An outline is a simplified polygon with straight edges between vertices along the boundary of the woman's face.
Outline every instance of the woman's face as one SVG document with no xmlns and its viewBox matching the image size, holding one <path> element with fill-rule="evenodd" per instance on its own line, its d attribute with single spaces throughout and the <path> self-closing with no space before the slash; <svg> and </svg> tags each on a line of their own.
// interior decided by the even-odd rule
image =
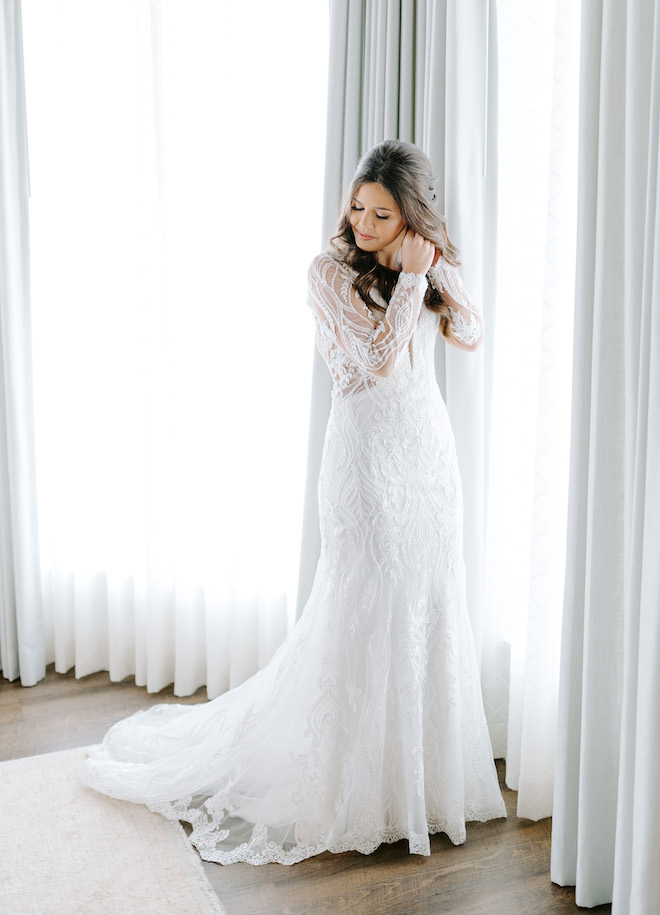
<svg viewBox="0 0 660 915">
<path fill-rule="evenodd" d="M 351 203 L 350 221 L 357 246 L 362 250 L 376 253 L 378 261 L 383 265 L 393 267 L 407 227 L 402 217 L 398 206 L 390 194 L 378 183 L 366 183 L 358 188 Z"/>
</svg>

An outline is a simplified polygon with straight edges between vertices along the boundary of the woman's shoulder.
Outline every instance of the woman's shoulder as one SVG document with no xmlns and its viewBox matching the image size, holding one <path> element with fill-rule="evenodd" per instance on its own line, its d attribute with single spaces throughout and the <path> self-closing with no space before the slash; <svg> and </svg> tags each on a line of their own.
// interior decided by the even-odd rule
<svg viewBox="0 0 660 915">
<path fill-rule="evenodd" d="M 346 263 L 336 254 L 327 249 L 318 254 L 312 261 L 310 266 L 318 268 L 322 268 L 330 266 L 335 266 L 347 268 Z"/>
<path fill-rule="evenodd" d="M 318 254 L 310 264 L 308 275 L 308 304 L 324 310 L 328 307 L 334 315 L 350 305 L 353 310 L 355 306 L 352 302 L 352 291 L 357 273 L 330 249 Z"/>
<path fill-rule="evenodd" d="M 310 277 L 321 277 L 327 275 L 329 271 L 334 273 L 339 272 L 351 280 L 355 275 L 355 271 L 350 268 L 344 261 L 330 251 L 326 250 L 318 254 L 312 261 L 309 268 L 309 273 Z"/>
<path fill-rule="evenodd" d="M 310 270 L 320 271 L 336 262 L 336 259 L 331 256 L 327 251 L 323 251 L 315 256 L 310 265 Z"/>
</svg>

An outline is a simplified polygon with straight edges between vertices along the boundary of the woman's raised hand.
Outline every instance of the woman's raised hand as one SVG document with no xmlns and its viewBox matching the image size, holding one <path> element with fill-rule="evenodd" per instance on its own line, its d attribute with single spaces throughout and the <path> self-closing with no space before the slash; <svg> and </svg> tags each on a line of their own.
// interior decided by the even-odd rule
<svg viewBox="0 0 660 915">
<path fill-rule="evenodd" d="M 400 251 L 402 272 L 421 274 L 426 274 L 430 268 L 436 255 L 436 246 L 420 235 L 408 229 L 402 242 Z"/>
</svg>

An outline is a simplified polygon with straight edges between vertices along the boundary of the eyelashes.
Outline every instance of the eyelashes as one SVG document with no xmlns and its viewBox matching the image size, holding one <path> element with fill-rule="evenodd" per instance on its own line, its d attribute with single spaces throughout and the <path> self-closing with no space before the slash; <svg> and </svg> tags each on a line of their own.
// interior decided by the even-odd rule
<svg viewBox="0 0 660 915">
<path fill-rule="evenodd" d="M 354 212 L 363 212 L 364 208 L 355 206 L 356 205 L 351 205 L 351 210 Z M 377 219 L 382 220 L 386 220 L 391 217 L 384 215 L 375 214 Z"/>
</svg>

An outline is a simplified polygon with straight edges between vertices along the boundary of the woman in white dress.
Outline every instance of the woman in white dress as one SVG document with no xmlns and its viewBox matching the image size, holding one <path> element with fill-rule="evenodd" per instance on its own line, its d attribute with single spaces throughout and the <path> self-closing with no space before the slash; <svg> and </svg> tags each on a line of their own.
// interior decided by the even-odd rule
<svg viewBox="0 0 660 915">
<path fill-rule="evenodd" d="M 370 151 L 360 163 L 334 238 L 309 269 L 309 287 L 319 349 L 332 373 L 334 387 L 319 484 L 322 548 L 313 588 L 302 617 L 269 664 L 247 682 L 212 701 L 194 706 L 160 705 L 115 724 L 86 763 L 85 782 L 104 794 L 147 805 L 164 816 L 191 822 L 193 843 L 207 861 L 291 864 L 324 851 L 370 853 L 382 843 L 407 838 L 411 853 L 430 854 L 429 833 L 444 831 L 455 844 L 465 841 L 465 822 L 505 816 L 483 710 L 477 666 L 466 605 L 462 539 L 462 497 L 452 430 L 435 378 L 433 352 L 438 333 L 450 344 L 469 350 L 480 344 L 484 326 L 460 279 L 455 251 L 435 206 L 430 162 L 414 145 L 389 140 Z"/>
</svg>

